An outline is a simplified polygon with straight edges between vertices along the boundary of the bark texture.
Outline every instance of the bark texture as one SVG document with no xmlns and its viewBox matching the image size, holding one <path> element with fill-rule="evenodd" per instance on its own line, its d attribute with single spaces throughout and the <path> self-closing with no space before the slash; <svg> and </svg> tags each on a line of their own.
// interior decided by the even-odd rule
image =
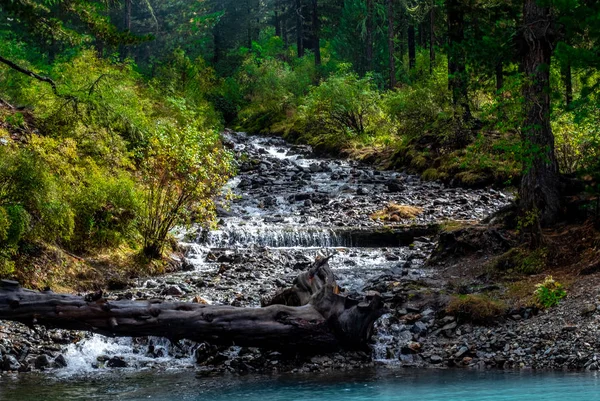
<svg viewBox="0 0 600 401">
<path fill-rule="evenodd" d="M 468 82 L 466 68 L 466 59 L 465 50 L 463 46 L 465 24 L 464 21 L 464 13 L 459 0 L 447 0 L 447 7 L 448 31 L 449 50 L 448 61 L 449 87 L 452 92 L 453 105 L 462 109 L 462 117 L 463 121 L 467 121 L 471 120 L 471 114 L 468 96 Z"/>
<path fill-rule="evenodd" d="M 409 65 L 409 69 L 412 70 L 415 68 L 416 64 L 416 51 L 415 32 L 415 28 L 413 24 L 408 25 L 408 45 Z"/>
<path fill-rule="evenodd" d="M 366 0 L 366 9 L 367 13 L 366 20 L 366 51 L 365 55 L 366 63 L 366 71 L 372 71 L 374 67 L 373 62 L 374 48 L 373 37 L 374 23 L 374 19 L 373 0 Z"/>
<path fill-rule="evenodd" d="M 434 72 L 432 71 L 435 64 L 435 46 L 434 48 L 435 42 L 435 7 L 432 5 L 430 12 L 430 32 L 429 30 L 430 36 L 429 42 L 430 64 L 430 73 Z"/>
<path fill-rule="evenodd" d="M 321 65 L 320 37 L 320 27 L 318 9 L 318 0 L 312 0 L 312 19 L 313 41 L 313 49 L 315 60 L 315 65 L 317 66 Z"/>
<path fill-rule="evenodd" d="M 525 0 L 523 16 L 524 19 L 523 34 L 525 49 L 523 63 L 525 82 L 523 89 L 525 118 L 521 133 L 527 156 L 519 194 L 521 209 L 525 212 L 533 212 L 537 214 L 541 225 L 549 225 L 555 222 L 560 210 L 559 183 L 558 168 L 554 150 L 554 140 L 550 123 L 550 63 L 555 40 L 551 10 L 546 7 L 541 7 L 536 0 Z"/>
<path fill-rule="evenodd" d="M 387 14 L 388 52 L 389 74 L 389 80 L 390 88 L 394 88 L 396 85 L 396 72 L 395 59 L 394 52 L 395 54 L 394 35 L 395 37 L 394 28 L 394 13 L 393 0 L 387 0 Z"/>
<path fill-rule="evenodd" d="M 2 280 L 0 288 L 0 319 L 17 321 L 30 326 L 39 325 L 55 328 L 90 331 L 109 336 L 163 336 L 175 341 L 182 339 L 226 345 L 249 346 L 303 352 L 331 351 L 341 348 L 360 348 L 365 346 L 371 335 L 373 323 L 384 312 L 383 303 L 378 293 L 369 294 L 365 300 L 357 301 L 340 295 L 332 272 L 327 263 L 327 259 L 316 261 L 309 271 L 298 276 L 293 287 L 275 296 L 268 306 L 257 308 L 242 308 L 156 300 L 140 301 L 110 301 L 100 295 L 83 297 L 74 295 L 56 294 L 50 291 L 40 292 L 23 289 L 15 282 Z"/>
<path fill-rule="evenodd" d="M 301 0 L 295 0 L 296 24 L 297 53 L 298 58 L 304 57 L 304 20 L 302 12 L 302 4 Z"/>
</svg>

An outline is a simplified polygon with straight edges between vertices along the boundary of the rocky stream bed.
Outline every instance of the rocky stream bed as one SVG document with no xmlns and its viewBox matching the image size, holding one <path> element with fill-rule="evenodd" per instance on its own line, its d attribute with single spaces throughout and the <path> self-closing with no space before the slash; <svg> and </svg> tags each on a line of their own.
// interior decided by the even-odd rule
<svg viewBox="0 0 600 401">
<path fill-rule="evenodd" d="M 134 369 L 196 368 L 200 376 L 229 372 L 316 371 L 326 369 L 347 369 L 378 364 L 419 367 L 536 368 L 599 369 L 600 338 L 597 334 L 596 304 L 600 305 L 597 291 L 585 294 L 587 312 L 569 304 L 561 305 L 557 312 L 562 318 L 524 308 L 508 312 L 506 317 L 488 326 L 472 326 L 444 313 L 449 297 L 448 278 L 436 264 L 426 263 L 436 246 L 438 226 L 446 221 L 477 222 L 510 202 L 510 196 L 494 189 L 471 189 L 449 188 L 438 182 L 423 182 L 417 177 L 401 172 L 379 171 L 352 161 L 314 158 L 309 147 L 290 145 L 278 138 L 248 136 L 242 133 L 226 132 L 224 142 L 234 151 L 240 172 L 227 186 L 230 200 L 219 207 L 219 229 L 211 231 L 198 227 L 176 233 L 186 258 L 178 259 L 182 271 L 161 277 L 133 280 L 127 288 L 109 293 L 112 298 L 142 299 L 159 298 L 257 308 L 266 299 L 285 287 L 319 255 L 335 254 L 330 264 L 344 293 L 359 295 L 368 291 L 379 291 L 390 311 L 377 321 L 370 351 L 346 352 L 323 355 L 295 355 L 249 348 L 215 346 L 184 341 L 174 344 L 164 338 L 109 339 L 96 335 L 37 327 L 33 330 L 19 324 L 0 321 L 0 370 L 7 372 L 46 370 L 65 375 L 119 368 Z M 371 214 L 391 203 L 419 207 L 422 212 L 413 218 L 394 217 L 385 221 L 371 218 Z"/>
</svg>

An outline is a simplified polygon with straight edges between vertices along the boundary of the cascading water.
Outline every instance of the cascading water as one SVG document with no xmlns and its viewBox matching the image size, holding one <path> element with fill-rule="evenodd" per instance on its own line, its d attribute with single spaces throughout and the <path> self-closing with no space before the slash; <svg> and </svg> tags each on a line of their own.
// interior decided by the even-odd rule
<svg viewBox="0 0 600 401">
<path fill-rule="evenodd" d="M 410 175 L 388 171 L 376 171 L 349 161 L 314 159 L 309 148 L 289 145 L 279 138 L 252 137 L 242 133 L 229 133 L 224 138 L 238 155 L 240 174 L 227 184 L 226 189 L 234 194 L 233 200 L 219 208 L 219 222 L 217 230 L 207 231 L 200 229 L 175 233 L 186 251 L 187 271 L 159 278 L 139 281 L 137 288 L 124 295 L 139 299 L 162 297 L 211 303 L 241 306 L 259 306 L 262 297 L 274 294 L 278 289 L 289 285 L 298 272 L 307 267 L 317 254 L 337 254 L 330 262 L 340 284 L 346 291 L 360 293 L 382 275 L 391 275 L 399 280 L 410 279 L 426 279 L 431 273 L 422 265 L 435 244 L 426 236 L 414 236 L 404 243 L 391 234 L 395 228 L 410 226 L 423 226 L 448 219 L 461 220 L 479 219 L 508 202 L 504 194 L 491 190 L 466 190 L 447 188 L 438 183 L 424 182 Z M 166 339 L 152 339 L 139 342 L 129 339 L 114 340 L 93 336 L 79 344 L 68 346 L 67 359 L 71 371 L 84 372 L 105 366 L 107 358 L 120 357 L 128 367 L 142 368 L 156 365 L 183 366 L 193 365 L 194 346 L 190 345 L 183 351 L 173 346 Z M 377 322 L 373 357 L 377 360 L 399 360 L 398 348 L 409 340 L 406 327 L 388 314 Z M 420 207 L 424 212 L 413 219 L 390 223 L 372 219 L 368 216 L 391 202 Z"/>
<path fill-rule="evenodd" d="M 348 236 L 345 236 L 340 232 L 330 228 L 300 228 L 296 226 L 271 226 L 266 224 L 258 227 L 238 227 L 240 226 L 225 227 L 218 230 L 208 232 L 202 242 L 212 248 L 230 248 L 256 246 L 275 248 L 298 248 L 311 247 L 330 248 L 351 246 Z"/>
</svg>

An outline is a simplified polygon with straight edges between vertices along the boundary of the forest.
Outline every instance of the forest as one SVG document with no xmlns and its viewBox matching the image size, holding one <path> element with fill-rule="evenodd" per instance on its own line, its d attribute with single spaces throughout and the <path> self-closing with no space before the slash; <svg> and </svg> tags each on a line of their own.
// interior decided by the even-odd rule
<svg viewBox="0 0 600 401">
<path fill-rule="evenodd" d="M 215 199 L 236 168 L 231 152 L 222 144 L 219 133 L 226 127 L 255 134 L 277 135 L 296 143 L 312 145 L 317 154 L 355 159 L 390 169 L 406 170 L 428 181 L 438 180 L 453 186 L 516 188 L 520 230 L 530 233 L 533 245 L 543 243 L 542 229 L 564 219 L 564 194 L 574 187 L 586 196 L 578 207 L 594 212 L 600 187 L 600 2 L 589 0 L 2 0 L 0 7 L 0 277 L 16 278 L 35 288 L 100 280 L 104 276 L 85 272 L 83 260 L 97 266 L 116 266 L 128 275 L 164 272 L 170 268 L 162 257 L 174 247 L 171 231 L 192 221 L 209 227 L 215 223 Z"/>
</svg>

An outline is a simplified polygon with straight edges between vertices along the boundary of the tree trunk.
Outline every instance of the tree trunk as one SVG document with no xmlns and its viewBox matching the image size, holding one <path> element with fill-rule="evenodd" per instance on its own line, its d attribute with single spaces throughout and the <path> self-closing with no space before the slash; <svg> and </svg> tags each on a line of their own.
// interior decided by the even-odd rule
<svg viewBox="0 0 600 401">
<path fill-rule="evenodd" d="M 496 81 L 496 85 L 497 93 L 501 91 L 503 87 L 503 62 L 500 60 L 496 65 L 495 69 Z"/>
<path fill-rule="evenodd" d="M 420 48 L 425 48 L 426 46 L 426 40 L 425 29 L 426 23 L 427 22 L 423 21 L 419 23 L 418 28 L 418 44 Z"/>
<path fill-rule="evenodd" d="M 366 0 L 367 17 L 366 24 L 366 71 L 373 71 L 373 54 L 374 50 L 373 35 L 374 24 L 373 5 L 373 0 Z"/>
<path fill-rule="evenodd" d="M 464 33 L 464 11 L 460 6 L 460 0 L 447 0 L 449 53 L 448 58 L 449 87 L 452 93 L 452 97 L 454 106 L 461 109 L 461 117 L 464 122 L 471 121 L 471 113 L 468 98 L 468 82 L 466 70 L 466 55 L 463 47 Z"/>
<path fill-rule="evenodd" d="M 276 36 L 282 38 L 281 20 L 279 12 L 281 5 L 281 0 L 277 0 L 275 7 L 274 16 L 275 34 Z"/>
<path fill-rule="evenodd" d="M 246 0 L 246 8 L 247 18 L 246 16 L 247 22 L 247 46 L 250 50 L 252 47 L 252 28 L 253 30 L 252 24 L 252 20 L 251 16 L 252 12 L 250 2 L 249 0 Z"/>
<path fill-rule="evenodd" d="M 551 12 L 549 8 L 539 6 L 536 0 L 525 0 L 523 16 L 524 19 L 523 34 L 525 49 L 523 64 L 525 77 L 523 88 L 525 120 L 521 132 L 522 139 L 526 154 L 523 176 L 519 193 L 520 209 L 527 214 L 533 213 L 539 217 L 539 225 L 549 225 L 556 221 L 560 208 L 558 168 L 554 150 L 554 138 L 551 130 L 550 119 L 550 66 L 554 40 Z"/>
<path fill-rule="evenodd" d="M 125 0 L 125 5 L 123 24 L 124 22 L 124 30 L 131 34 L 131 20 L 132 4 L 132 0 Z M 130 47 L 126 45 L 121 45 L 121 58 L 125 59 L 130 56 Z"/>
<path fill-rule="evenodd" d="M 568 60 L 564 62 L 563 61 L 562 70 L 563 79 L 565 87 L 565 104 L 568 109 L 570 107 L 573 100 L 572 74 L 572 69 L 571 65 L 570 60 Z"/>
<path fill-rule="evenodd" d="M 176 341 L 185 339 L 222 345 L 234 345 L 304 352 L 331 351 L 341 348 L 364 348 L 372 333 L 373 323 L 385 312 L 381 298 L 377 293 L 370 293 L 364 301 L 353 300 L 340 295 L 326 258 L 315 263 L 310 270 L 297 277 L 292 288 L 285 290 L 273 298 L 269 306 L 258 308 L 240 308 L 228 306 L 217 306 L 159 300 L 137 301 L 115 301 L 103 299 L 101 294 L 91 294 L 85 297 L 56 294 L 50 291 L 40 292 L 22 289 L 16 282 L 2 281 L 0 288 L 0 319 L 17 321 L 30 326 L 39 325 L 55 328 L 90 331 L 105 335 L 122 337 L 161 336 Z"/>
<path fill-rule="evenodd" d="M 125 5 L 124 26 L 124 27 L 126 31 L 131 32 L 131 18 L 132 4 L 132 0 L 125 0 Z"/>
<path fill-rule="evenodd" d="M 387 0 L 387 16 L 388 28 L 387 26 L 388 34 L 388 50 L 389 76 L 389 84 L 392 89 L 396 86 L 396 72 L 394 52 L 395 52 L 394 39 L 394 17 L 393 0 Z"/>
<path fill-rule="evenodd" d="M 408 25 L 408 44 L 409 66 L 409 70 L 413 70 L 415 68 L 416 64 L 416 53 L 415 32 L 415 28 L 413 24 Z"/>
<path fill-rule="evenodd" d="M 315 60 L 315 65 L 320 67 L 321 63 L 320 38 L 319 14 L 318 13 L 318 0 L 312 0 L 312 19 L 313 41 L 313 48 Z"/>
<path fill-rule="evenodd" d="M 301 0 L 295 0 L 296 11 L 296 24 L 297 46 L 297 54 L 298 58 L 304 57 L 304 39 L 303 24 L 302 5 Z"/>
<path fill-rule="evenodd" d="M 435 8 L 436 7 L 432 6 L 430 12 L 430 39 L 429 43 L 430 61 L 430 75 L 433 71 L 433 70 L 435 63 L 435 49 L 434 45 L 435 41 L 435 19 L 434 21 L 435 15 Z"/>
</svg>

